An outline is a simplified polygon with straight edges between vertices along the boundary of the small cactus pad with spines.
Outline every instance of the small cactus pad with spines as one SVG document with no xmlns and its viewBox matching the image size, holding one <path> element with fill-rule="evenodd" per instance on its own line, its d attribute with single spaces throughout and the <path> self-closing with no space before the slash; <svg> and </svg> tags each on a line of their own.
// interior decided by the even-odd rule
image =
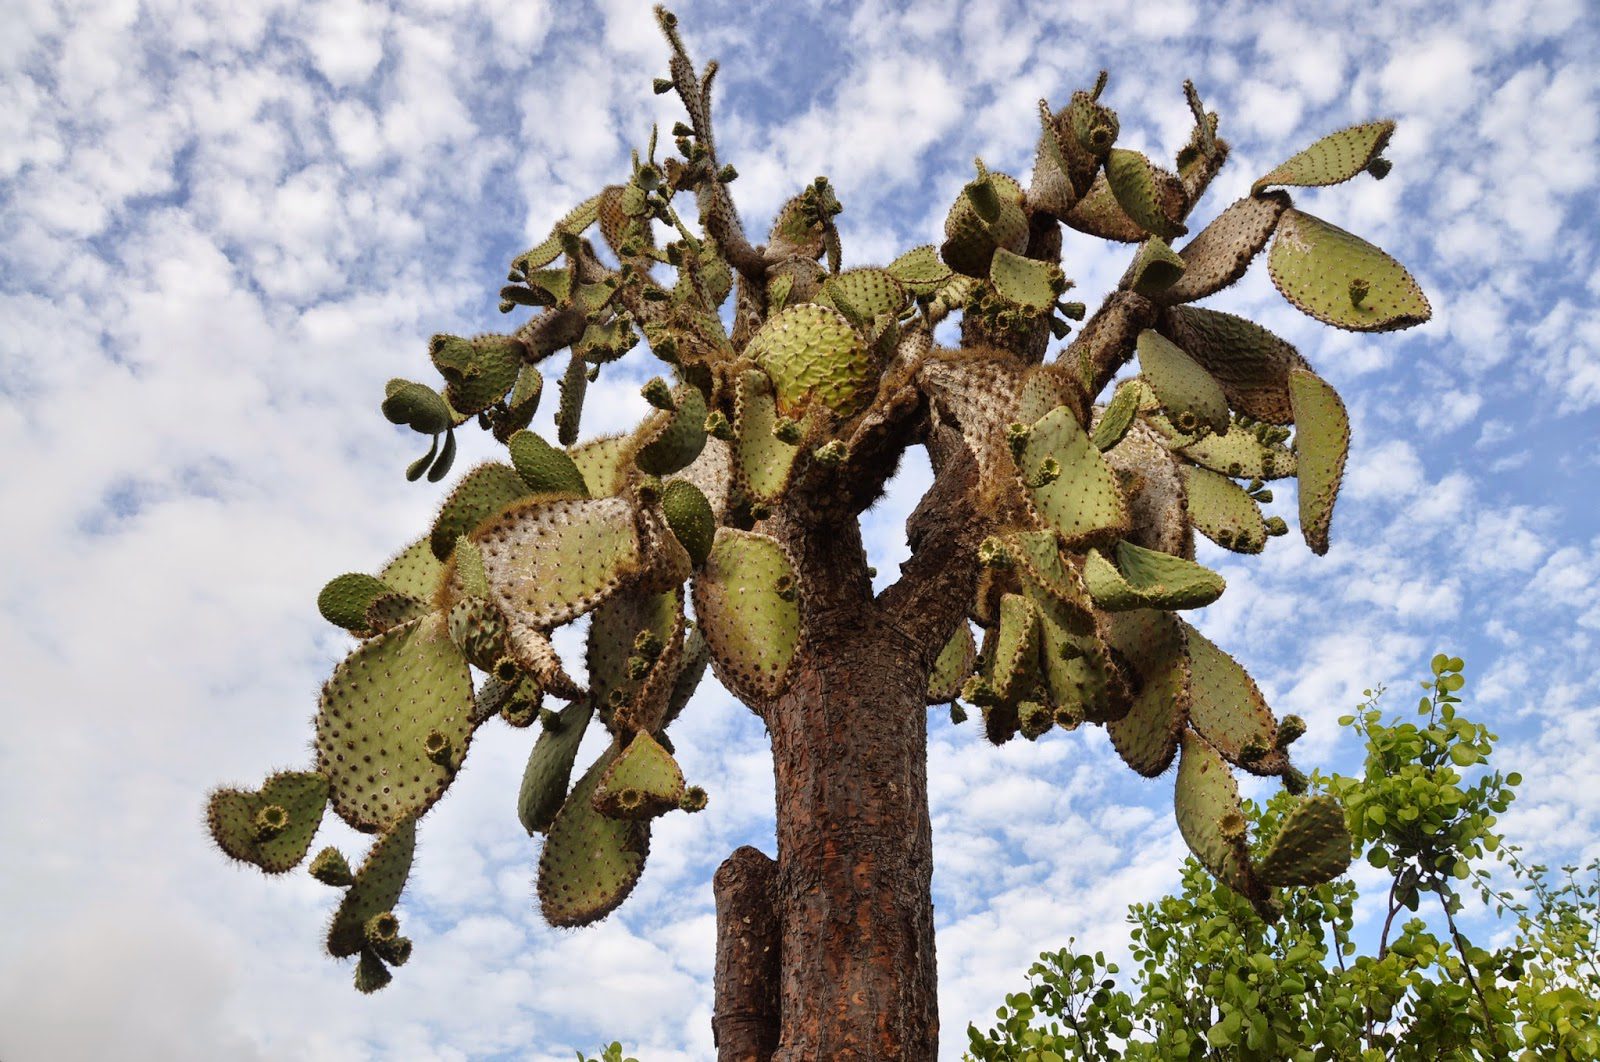
<svg viewBox="0 0 1600 1062">
<path fill-rule="evenodd" d="M 399 899 L 411 869 L 415 845 L 415 818 L 406 818 L 398 821 L 374 842 L 333 918 L 327 937 L 327 949 L 334 958 L 354 955 L 365 947 L 364 925 L 375 915 L 393 910 Z"/>
<path fill-rule="evenodd" d="M 1226 208 L 1178 252 L 1186 267 L 1181 277 L 1155 295 L 1157 301 L 1168 304 L 1193 302 L 1229 287 L 1243 276 L 1254 259 L 1266 245 L 1290 199 L 1286 193 L 1277 192 L 1259 196 L 1246 196 Z"/>
<path fill-rule="evenodd" d="M 1194 359 L 1182 349 L 1156 331 L 1148 329 L 1138 334 L 1137 345 L 1141 373 L 1174 424 L 1187 435 L 1198 435 L 1206 431 L 1221 433 L 1227 430 L 1230 419 L 1227 398 L 1220 384 Z"/>
<path fill-rule="evenodd" d="M 471 739 L 473 691 L 467 663 L 450 639 L 444 614 L 434 613 L 364 642 L 344 660 L 324 687 L 316 723 L 317 769 L 327 777 L 334 810 L 358 830 L 381 831 L 424 812 L 448 787 Z M 454 752 L 447 762 L 436 762 L 424 747 L 431 731 L 445 736 Z"/>
<path fill-rule="evenodd" d="M 931 245 L 923 245 L 906 252 L 889 264 L 886 271 L 900 283 L 907 293 L 915 296 L 930 295 L 951 278 L 952 270 L 939 257 L 937 249 Z"/>
<path fill-rule="evenodd" d="M 602 775 L 592 798 L 595 809 L 607 817 L 640 820 L 653 818 L 677 809 L 685 791 L 685 782 L 680 768 L 670 753 L 647 732 L 639 731 Z"/>
<path fill-rule="evenodd" d="M 547 922 L 556 927 L 584 926 L 600 920 L 621 904 L 637 883 L 649 851 L 650 823 L 602 816 L 592 805 L 600 779 L 619 753 L 614 743 L 575 785 L 549 827 L 539 863 L 537 887 L 541 910 Z"/>
<path fill-rule="evenodd" d="M 531 751 L 523 774 L 517 800 L 517 817 L 529 835 L 547 830 L 565 800 L 575 758 L 593 713 L 592 700 L 580 697 L 558 712 L 549 714 Z"/>
<path fill-rule="evenodd" d="M 538 493 L 556 493 L 586 495 L 590 493 L 582 472 L 569 454 L 554 446 L 532 431 L 523 430 L 512 435 L 508 441 L 507 446 L 514 468 L 528 490 Z"/>
<path fill-rule="evenodd" d="M 1214 602 L 1224 590 L 1225 582 L 1220 575 L 1191 560 L 1121 541 L 1115 548 L 1115 563 L 1099 550 L 1090 550 L 1084 566 L 1084 577 L 1089 593 L 1097 607 L 1113 612 L 1152 608 L 1169 610 L 1199 608 Z"/>
<path fill-rule="evenodd" d="M 567 450 L 581 474 L 589 495 L 596 498 L 613 496 L 618 493 L 619 484 L 630 442 L 629 437 L 624 435 L 599 436 Z"/>
<path fill-rule="evenodd" d="M 1169 767 L 1188 717 L 1190 702 L 1190 679 L 1183 624 L 1169 613 L 1151 609 L 1120 613 L 1107 618 L 1107 641 L 1123 657 L 1134 672 L 1136 691 L 1126 715 L 1107 723 L 1107 731 L 1117 752 L 1132 769 L 1148 778 L 1158 776 Z"/>
<path fill-rule="evenodd" d="M 990 265 L 989 277 L 1001 297 L 1012 303 L 1032 311 L 1041 312 L 1052 308 L 1057 298 L 1065 291 L 1066 282 L 1059 266 L 1053 263 L 1025 257 L 1000 247 L 995 252 Z"/>
<path fill-rule="evenodd" d="M 531 493 L 528 486 L 512 466 L 496 462 L 488 462 L 475 467 L 458 484 L 448 497 L 435 521 L 430 537 L 431 546 L 435 557 L 442 561 L 449 557 L 459 537 L 470 533 L 480 523 L 514 501 Z"/>
<path fill-rule="evenodd" d="M 1110 450 L 1120 442 L 1133 422 L 1138 412 L 1139 398 L 1138 389 L 1128 386 L 1119 386 L 1109 403 L 1094 424 L 1091 437 L 1096 447 L 1103 452 Z"/>
<path fill-rule="evenodd" d="M 270 776 L 258 791 L 222 788 L 211 793 L 207 813 L 209 830 L 219 847 L 233 859 L 253 864 L 268 874 L 283 873 L 297 865 L 304 857 L 321 822 L 328 798 L 328 780 L 316 772 L 281 772 Z"/>
<path fill-rule="evenodd" d="M 378 575 L 383 583 L 397 592 L 422 601 L 432 601 L 445 572 L 443 562 L 433 553 L 430 535 L 426 535 L 407 547 L 386 564 Z"/>
<path fill-rule="evenodd" d="M 741 374 L 738 385 L 738 395 L 735 448 L 735 471 L 746 493 L 758 501 L 772 501 L 779 497 L 787 486 L 799 452 L 798 445 L 780 438 L 776 431 L 780 420 L 770 383 L 761 373 L 750 371 Z"/>
<path fill-rule="evenodd" d="M 1274 753 L 1277 730 L 1272 714 L 1255 682 L 1237 661 L 1192 627 L 1184 624 L 1191 679 L 1190 725 L 1230 762 L 1242 765 L 1256 773 L 1272 773 L 1287 763 L 1281 753 Z M 1247 764 L 1242 753 L 1252 744 L 1269 752 Z"/>
<path fill-rule="evenodd" d="M 1404 267 L 1379 248 L 1338 227 L 1309 214 L 1291 208 L 1281 216 L 1267 263 L 1272 282 L 1287 300 L 1309 316 L 1340 329 L 1373 333 L 1406 328 L 1428 321 L 1432 310 L 1418 283 Z"/>
<path fill-rule="evenodd" d="M 801 613 L 793 565 L 779 541 L 758 533 L 721 528 L 704 567 L 694 582 L 694 606 L 701 630 L 710 648 L 715 672 L 736 696 L 748 699 L 771 697 L 781 689 L 801 640 Z"/>
<path fill-rule="evenodd" d="M 348 573 L 332 579 L 319 594 L 317 603 L 320 614 L 331 623 L 352 632 L 366 629 L 367 610 L 375 600 L 396 592 L 381 580 L 365 573 Z"/>
<path fill-rule="evenodd" d="M 972 675 L 977 649 L 970 626 L 963 620 L 957 627 L 936 660 L 929 678 L 927 700 L 930 705 L 945 703 L 955 699 L 968 676 Z"/>
<path fill-rule="evenodd" d="M 667 483 L 663 491 L 661 501 L 662 514 L 672 532 L 686 551 L 695 567 L 702 565 L 710 554 L 716 530 L 716 517 L 708 500 L 703 492 L 687 479 L 675 479 Z"/>
<path fill-rule="evenodd" d="M 1120 286 L 1146 297 L 1154 297 L 1168 289 L 1181 278 L 1188 264 L 1160 237 L 1152 236 L 1142 244 L 1139 251 L 1125 273 Z"/>
<path fill-rule="evenodd" d="M 1204 468 L 1185 464 L 1181 468 L 1189 515 L 1195 528 L 1219 545 L 1234 552 L 1248 554 L 1259 553 L 1265 546 L 1267 535 L 1265 522 L 1257 502 L 1244 489 L 1227 477 Z"/>
<path fill-rule="evenodd" d="M 1325 136 L 1272 170 L 1253 184 L 1252 193 L 1257 194 L 1271 185 L 1300 186 L 1326 186 L 1348 181 L 1367 169 L 1386 147 L 1394 129 L 1394 121 L 1381 120 L 1350 127 Z"/>
<path fill-rule="evenodd" d="M 1345 872 L 1351 861 L 1352 841 L 1345 822 L 1344 810 L 1336 798 L 1327 794 L 1308 798 L 1295 806 L 1284 818 L 1277 833 L 1256 866 L 1256 875 L 1263 884 L 1270 887 L 1315 886 L 1331 880 Z"/>
<path fill-rule="evenodd" d="M 673 393 L 675 407 L 672 411 L 662 410 L 657 412 L 642 425 L 637 435 L 639 446 L 635 459 L 639 469 L 651 475 L 664 476 L 679 471 L 692 463 L 702 450 L 707 438 L 704 427 L 707 411 L 703 394 L 695 387 L 684 385 Z"/>
<path fill-rule="evenodd" d="M 1033 508 L 1044 525 L 1055 530 L 1067 547 L 1106 541 L 1128 530 L 1128 511 L 1113 473 L 1071 410 L 1063 406 L 1052 410 L 1033 425 L 1018 463 Z M 1059 477 L 1045 483 L 1042 474 L 1047 459 L 1053 459 L 1060 468 Z"/>
<path fill-rule="evenodd" d="M 477 536 L 494 602 L 532 627 L 549 628 L 569 621 L 592 609 L 636 575 L 641 563 L 639 542 L 630 504 L 618 498 L 549 500 L 533 498 L 516 505 L 482 527 Z"/>
<path fill-rule="evenodd" d="M 1176 176 L 1152 164 L 1148 158 L 1136 151 L 1114 148 L 1107 155 L 1104 173 L 1113 195 L 1127 216 L 1147 232 L 1169 241 L 1187 230 L 1181 220 L 1188 206 L 1181 182 Z"/>
<path fill-rule="evenodd" d="M 1341 399 L 1331 386 L 1310 371 L 1296 370 L 1290 373 L 1289 385 L 1294 408 L 1296 429 L 1294 446 L 1298 461 L 1299 499 L 1299 518 L 1303 536 L 1314 553 L 1325 554 L 1329 546 L 1329 529 L 1348 453 L 1350 435 L 1348 415 Z"/>
</svg>

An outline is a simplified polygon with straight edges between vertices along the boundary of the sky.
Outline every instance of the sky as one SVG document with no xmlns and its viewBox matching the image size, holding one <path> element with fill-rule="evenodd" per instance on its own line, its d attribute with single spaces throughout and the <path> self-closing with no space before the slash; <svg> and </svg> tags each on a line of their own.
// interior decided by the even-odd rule
<svg viewBox="0 0 1600 1062">
<path fill-rule="evenodd" d="M 681 114 L 649 89 L 667 55 L 645 4 L 636 0 L 218 3 L 214 0 L 10 0 L 0 47 L 0 544 L 0 704 L 0 1056 L 8 1060 L 564 1060 L 617 1038 L 645 1062 L 711 1057 L 712 870 L 738 844 L 773 848 L 771 763 L 760 722 L 709 680 L 673 731 L 686 774 L 711 793 L 706 812 L 662 819 L 642 882 L 621 910 L 594 928 L 555 932 L 538 919 L 531 882 L 538 849 L 517 824 L 513 799 L 532 733 L 491 725 L 474 745 L 470 766 L 421 826 L 417 866 L 399 912 L 416 952 L 386 991 L 363 998 L 319 945 L 336 894 L 299 871 L 274 880 L 223 859 L 203 829 L 206 792 L 307 764 L 317 688 L 351 643 L 316 615 L 315 593 L 333 574 L 374 568 L 425 529 L 446 487 L 406 483 L 401 470 L 422 448 L 377 412 L 386 378 L 428 379 L 426 337 L 506 328 L 494 307 L 507 263 L 576 203 L 625 175 L 628 152 Z M 748 228 L 759 236 L 782 201 L 818 173 L 835 183 L 846 265 L 881 264 L 938 233 L 974 158 L 1025 179 L 1042 95 L 1059 104 L 1106 67 L 1123 145 L 1168 159 L 1188 134 L 1182 79 L 1193 78 L 1235 151 L 1194 218 L 1202 224 L 1278 162 L 1325 133 L 1379 116 L 1397 119 L 1390 177 L 1297 194 L 1298 204 L 1383 246 L 1413 269 L 1435 308 L 1425 327 L 1382 336 L 1339 334 L 1299 314 L 1275 293 L 1261 268 L 1206 304 L 1250 316 L 1294 342 L 1348 402 L 1356 436 L 1328 556 L 1314 557 L 1295 534 L 1251 558 L 1200 547 L 1229 583 L 1222 600 L 1191 618 L 1252 671 L 1275 708 L 1310 721 L 1296 758 L 1307 767 L 1355 771 L 1360 749 L 1334 722 L 1377 683 L 1403 711 L 1437 650 L 1467 659 L 1467 711 L 1501 734 L 1496 763 L 1527 778 L 1503 830 L 1548 864 L 1600 854 L 1600 465 L 1600 67 L 1600 35 L 1583 0 L 1347 5 L 1341 2 L 760 3 L 684 0 L 676 9 L 694 55 L 720 60 L 716 121 Z M 943 1057 L 1013 989 L 1038 949 L 1067 943 L 1126 953 L 1125 907 L 1174 888 L 1183 851 L 1171 814 L 1171 781 L 1134 777 L 1095 728 L 994 748 L 932 710 L 930 759 Z M 911 458 L 864 528 L 883 581 L 906 556 L 903 520 L 928 482 L 926 462 Z M 585 432 L 621 431 L 646 411 L 637 387 L 655 371 L 641 351 L 592 388 Z M 1068 231 L 1063 266 L 1091 307 L 1116 283 L 1129 252 Z M 364 839 L 328 816 L 317 842 L 360 853 Z M 469 431 L 457 469 L 491 452 Z M 1295 523 L 1291 490 L 1272 509 Z"/>
</svg>

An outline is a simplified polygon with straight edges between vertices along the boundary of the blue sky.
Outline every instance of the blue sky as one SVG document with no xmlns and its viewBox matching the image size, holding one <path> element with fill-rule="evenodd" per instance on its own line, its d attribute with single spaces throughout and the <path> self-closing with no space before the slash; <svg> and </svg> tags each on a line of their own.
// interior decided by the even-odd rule
<svg viewBox="0 0 1600 1062">
<path fill-rule="evenodd" d="M 24 2 L 9 6 L 0 62 L 0 538 L 9 561 L 0 592 L 5 737 L 0 743 L 0 1055 L 8 1059 L 557 1059 L 616 1036 L 647 1062 L 710 1056 L 711 870 L 738 843 L 773 847 L 766 740 L 757 721 L 709 682 L 674 731 L 686 772 L 712 794 L 705 814 L 664 819 L 640 888 L 616 916 L 582 932 L 551 932 L 532 909 L 533 846 L 514 819 L 513 796 L 531 734 L 497 728 L 475 743 L 471 767 L 424 823 L 417 869 L 401 911 L 416 955 L 385 992 L 365 999 L 318 946 L 333 894 L 301 873 L 269 881 L 216 855 L 201 828 L 205 791 L 306 762 L 317 686 L 348 645 L 315 614 L 315 592 L 336 572 L 370 569 L 425 528 L 443 489 L 406 483 L 399 473 L 419 448 L 376 413 L 387 377 L 426 378 L 427 335 L 499 328 L 494 297 L 508 261 L 575 203 L 622 175 L 629 148 L 679 114 L 648 89 L 666 57 L 644 2 L 432 1 L 421 3 Z M 1384 246 L 1414 270 L 1436 309 L 1426 327 L 1381 337 L 1332 333 L 1282 302 L 1260 269 L 1209 304 L 1251 316 L 1291 340 L 1346 397 L 1357 436 L 1328 556 L 1287 537 L 1252 559 L 1201 546 L 1230 587 L 1197 623 L 1250 668 L 1277 709 L 1309 719 L 1303 763 L 1352 770 L 1356 746 L 1333 723 L 1372 684 L 1390 683 L 1399 709 L 1435 650 L 1467 658 L 1469 707 L 1502 734 L 1501 765 L 1528 778 L 1504 829 L 1546 862 L 1600 855 L 1600 503 L 1600 231 L 1592 217 L 1600 186 L 1600 41 L 1582 0 L 1349 6 L 1335 3 L 734 3 L 688 0 L 677 7 L 695 55 L 718 58 L 721 151 L 742 173 L 733 189 L 754 231 L 808 178 L 826 172 L 838 188 L 846 264 L 874 264 L 933 239 L 974 158 L 1025 178 L 1041 95 L 1060 102 L 1106 66 L 1124 145 L 1168 157 L 1188 132 L 1181 80 L 1194 78 L 1235 153 L 1196 217 L 1202 223 L 1273 165 L 1325 132 L 1382 115 L 1398 119 L 1392 176 L 1299 195 L 1305 207 Z M 1124 946 L 1124 906 L 1172 888 L 1182 854 L 1165 782 L 1128 773 L 1097 730 L 995 748 L 930 716 L 943 1041 L 949 1058 L 1045 945 Z M 887 578 L 904 555 L 903 520 L 928 478 L 910 459 L 894 490 L 867 518 L 868 549 Z M 648 362 L 634 354 L 591 393 L 587 431 L 619 430 L 639 417 Z M 1091 306 L 1119 277 L 1128 252 L 1068 232 L 1063 265 Z M 320 841 L 360 851 L 358 836 L 331 822 Z M 457 467 L 489 451 L 473 437 Z"/>
</svg>

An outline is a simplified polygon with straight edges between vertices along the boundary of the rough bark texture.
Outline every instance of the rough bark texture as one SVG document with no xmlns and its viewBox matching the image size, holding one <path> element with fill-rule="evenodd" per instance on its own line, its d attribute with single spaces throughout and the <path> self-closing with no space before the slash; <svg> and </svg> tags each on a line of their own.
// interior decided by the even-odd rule
<svg viewBox="0 0 1600 1062">
<path fill-rule="evenodd" d="M 734 851 L 715 873 L 713 884 L 716 908 L 717 946 L 715 973 L 715 1012 L 711 1024 L 719 1062 L 767 1062 L 777 1046 L 780 1027 L 779 1012 L 780 939 L 776 891 L 777 863 L 758 850 L 746 845 Z"/>
</svg>

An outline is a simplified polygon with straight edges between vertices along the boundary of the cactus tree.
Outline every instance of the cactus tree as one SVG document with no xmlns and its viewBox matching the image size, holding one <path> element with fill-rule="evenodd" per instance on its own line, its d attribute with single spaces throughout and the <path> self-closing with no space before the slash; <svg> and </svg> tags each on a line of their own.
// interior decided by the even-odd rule
<svg viewBox="0 0 1600 1062">
<path fill-rule="evenodd" d="M 1192 85 L 1184 85 L 1196 124 L 1170 169 L 1118 143 L 1104 75 L 1057 110 L 1041 100 L 1037 155 L 1028 184 L 979 164 L 948 213 L 941 244 L 916 247 L 881 267 L 842 269 L 835 192 L 819 177 L 787 202 L 761 244 L 742 227 L 709 120 L 714 65 L 696 70 L 667 11 L 656 12 L 672 53 L 657 92 L 675 92 L 686 110 L 662 152 L 654 136 L 619 181 L 570 211 L 545 241 L 514 260 L 500 310 L 525 318 L 508 334 L 433 337 L 427 350 L 444 386 L 391 380 L 381 411 L 432 440 L 406 476 L 437 483 L 451 471 L 456 432 L 473 420 L 507 451 L 458 479 L 432 527 L 377 572 L 335 577 L 319 599 L 322 615 L 360 640 L 323 687 L 312 765 L 211 797 L 209 826 L 227 855 L 279 874 L 305 859 L 326 808 L 376 841 L 359 862 L 323 847 L 309 872 L 343 893 L 327 937 L 331 955 L 356 958 L 356 987 L 379 990 L 412 950 L 396 915 L 421 819 L 463 768 L 474 740 L 509 740 L 494 722 L 536 730 L 515 811 L 539 846 L 537 902 L 552 925 L 586 926 L 623 904 L 644 869 L 655 819 L 715 800 L 716 779 L 684 779 L 669 733 L 707 667 L 770 731 L 777 792 L 777 859 L 743 847 L 719 869 L 716 1033 L 724 1059 L 934 1058 L 937 1034 L 926 757 L 927 707 L 944 704 L 993 743 L 1101 725 L 1134 772 L 1171 778 L 1179 830 L 1206 868 L 1272 918 L 1276 889 L 1326 881 L 1349 862 L 1343 818 L 1320 801 L 1291 814 L 1270 852 L 1252 853 L 1233 771 L 1276 777 L 1293 793 L 1306 783 L 1288 755 L 1304 724 L 1274 715 L 1242 665 L 1182 618 L 1223 593 L 1223 578 L 1193 560 L 1196 530 L 1232 552 L 1257 553 L 1288 524 L 1263 512 L 1272 479 L 1298 479 L 1298 526 L 1314 553 L 1325 552 L 1350 433 L 1342 400 L 1292 345 L 1251 321 L 1196 304 L 1238 280 L 1263 251 L 1272 281 L 1293 306 L 1338 329 L 1385 332 L 1427 320 L 1429 304 L 1407 271 L 1378 248 L 1294 206 L 1288 189 L 1384 175 L 1389 121 L 1334 132 L 1280 165 L 1192 236 L 1187 219 L 1230 152 Z M 894 583 L 875 595 L 858 525 L 909 447 L 925 447 L 935 479 L 906 525 L 911 554 Z M 664 368 L 643 390 L 652 410 L 629 434 L 582 439 L 585 385 L 642 340 Z M 1064 299 L 1063 228 L 1129 245 L 1127 274 L 1094 314 Z M 583 670 L 560 659 L 551 631 L 588 617 Z M 549 371 L 557 376 L 556 440 L 528 431 Z M 587 732 L 607 740 L 594 763 L 574 763 Z M 936 326 L 960 319 L 956 346 L 934 340 Z"/>
</svg>

